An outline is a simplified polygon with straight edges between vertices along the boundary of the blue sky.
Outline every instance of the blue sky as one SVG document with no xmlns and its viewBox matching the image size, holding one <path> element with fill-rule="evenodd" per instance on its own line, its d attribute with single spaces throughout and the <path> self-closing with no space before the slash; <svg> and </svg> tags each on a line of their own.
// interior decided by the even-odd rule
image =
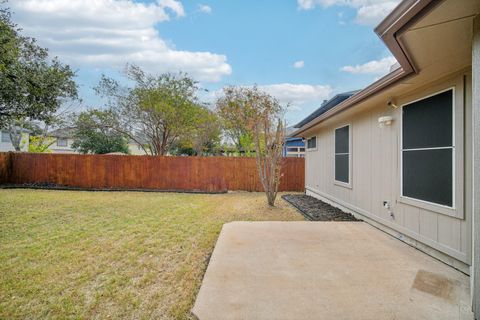
<svg viewBox="0 0 480 320">
<path fill-rule="evenodd" d="M 28 35 L 35 36 L 41 45 L 48 47 L 53 55 L 57 55 L 76 69 L 85 107 L 100 107 L 103 101 L 94 95 L 92 88 L 98 81 L 102 73 L 118 78 L 125 62 L 133 62 L 152 73 L 186 71 L 200 82 L 201 86 L 210 91 L 200 97 L 207 102 L 213 101 L 225 85 L 257 85 L 291 106 L 286 116 L 290 124 L 297 122 L 320 105 L 323 99 L 327 99 L 340 92 L 362 88 L 387 72 L 394 59 L 373 31 L 373 27 L 397 5 L 397 0 L 300 0 L 228 1 L 224 0 L 196 1 L 165 0 L 151 1 L 117 0 L 16 0 L 9 3 L 15 13 L 14 19 Z"/>
</svg>

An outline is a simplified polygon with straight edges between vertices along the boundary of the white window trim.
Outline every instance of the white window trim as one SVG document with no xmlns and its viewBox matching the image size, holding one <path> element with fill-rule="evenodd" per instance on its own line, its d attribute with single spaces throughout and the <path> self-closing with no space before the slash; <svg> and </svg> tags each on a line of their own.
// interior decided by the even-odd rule
<svg viewBox="0 0 480 320">
<path fill-rule="evenodd" d="M 450 86 L 446 88 L 421 97 L 417 99 L 411 100 L 400 105 L 400 109 L 399 160 L 399 179 L 400 185 L 398 201 L 405 204 L 459 218 L 463 218 L 463 190 L 463 178 L 458 171 L 457 164 L 464 159 L 459 155 L 459 151 L 463 153 L 463 132 L 464 128 L 463 119 L 463 108 L 465 101 L 462 102 L 460 106 L 457 103 L 457 86 Z M 403 195 L 403 108 L 408 105 L 448 91 L 452 91 L 452 147 L 418 148 L 422 150 L 445 149 L 452 149 L 452 207 L 406 196 Z M 458 125 L 457 120 L 461 120 L 461 127 Z M 457 113 L 461 111 L 461 119 Z M 460 170 L 463 175 L 463 165 Z M 461 192 L 457 192 L 460 187 Z M 456 131 L 460 130 L 460 134 Z M 459 187 L 460 182 L 462 186 Z M 457 110 L 459 108 L 462 110 Z"/>
<path fill-rule="evenodd" d="M 315 136 L 311 136 L 306 139 L 305 144 L 305 150 L 308 152 L 313 151 L 317 151 L 318 149 L 318 136 L 315 135 Z M 313 138 L 315 137 L 316 145 L 315 143 L 315 148 L 308 148 L 308 140 L 312 138 Z"/>
<path fill-rule="evenodd" d="M 352 189 L 352 149 L 352 127 L 351 123 L 347 123 L 335 128 L 334 127 L 333 136 L 333 152 L 333 164 L 334 171 L 333 169 L 334 184 L 343 187 L 347 188 Z M 336 180 L 335 173 L 336 169 L 335 160 L 336 151 L 335 153 L 336 131 L 338 129 L 339 129 L 343 128 L 348 126 L 349 128 L 349 142 L 348 140 L 349 145 L 348 150 L 349 148 L 349 173 L 348 178 L 349 182 L 347 183 L 340 181 Z"/>
</svg>

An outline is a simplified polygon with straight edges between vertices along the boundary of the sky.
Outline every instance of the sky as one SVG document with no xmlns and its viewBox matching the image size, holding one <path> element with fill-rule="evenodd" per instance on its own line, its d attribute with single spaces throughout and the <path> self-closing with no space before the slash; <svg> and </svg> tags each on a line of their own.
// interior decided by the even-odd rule
<svg viewBox="0 0 480 320">
<path fill-rule="evenodd" d="M 51 56 L 56 56 L 76 70 L 83 108 L 102 107 L 104 102 L 94 94 L 93 88 L 104 74 L 122 81 L 122 71 L 127 63 L 137 64 L 149 73 L 158 74 L 165 72 L 185 72 L 195 79 L 204 90 L 199 93 L 201 100 L 212 104 L 221 93 L 224 86 L 234 85 L 247 86 L 257 85 L 289 107 L 285 118 L 290 126 L 295 124 L 320 106 L 322 102 L 338 93 L 363 88 L 388 72 L 395 60 L 372 29 L 398 4 L 397 0 L 148 0 L 11 0 L 6 4 L 13 10 L 13 19 L 23 30 L 24 34 L 35 37 L 41 46 L 49 48 Z"/>
</svg>

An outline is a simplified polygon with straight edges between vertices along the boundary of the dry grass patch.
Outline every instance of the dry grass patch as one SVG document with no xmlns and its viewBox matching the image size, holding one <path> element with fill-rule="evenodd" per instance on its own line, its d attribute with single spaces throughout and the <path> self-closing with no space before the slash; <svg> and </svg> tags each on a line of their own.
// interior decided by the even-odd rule
<svg viewBox="0 0 480 320">
<path fill-rule="evenodd" d="M 303 220 L 302 216 L 281 199 L 277 200 L 278 208 L 269 208 L 262 193 L 235 193 L 216 195 L 126 192 L 94 192 L 19 190 L 0 190 L 0 318 L 69 318 L 190 319 L 190 312 L 210 255 L 222 226 L 226 222 L 240 220 Z"/>
</svg>

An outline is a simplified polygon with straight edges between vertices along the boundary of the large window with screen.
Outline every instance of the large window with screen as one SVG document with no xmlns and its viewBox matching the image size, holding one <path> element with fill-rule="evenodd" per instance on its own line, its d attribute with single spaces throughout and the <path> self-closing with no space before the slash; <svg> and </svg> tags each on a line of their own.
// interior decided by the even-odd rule
<svg viewBox="0 0 480 320">
<path fill-rule="evenodd" d="M 346 126 L 342 127 L 335 130 L 335 180 L 344 183 L 349 184 L 350 176 L 350 131 L 350 126 Z"/>
<path fill-rule="evenodd" d="M 402 131 L 402 196 L 449 207 L 454 207 L 454 163 L 455 151 L 453 129 L 454 93 L 452 88 L 437 94 L 403 106 Z"/>
</svg>

